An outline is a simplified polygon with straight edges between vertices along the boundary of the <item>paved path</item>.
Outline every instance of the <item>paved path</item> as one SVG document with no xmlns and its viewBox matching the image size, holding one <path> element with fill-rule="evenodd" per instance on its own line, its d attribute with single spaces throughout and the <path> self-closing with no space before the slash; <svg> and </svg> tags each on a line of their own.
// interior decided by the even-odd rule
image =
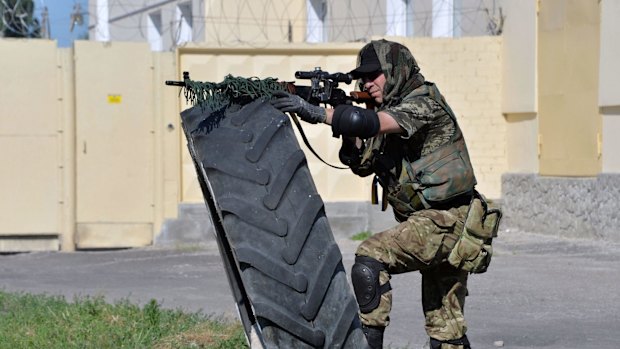
<svg viewBox="0 0 620 349">
<path fill-rule="evenodd" d="M 489 273 L 471 276 L 466 308 L 470 339 L 475 349 L 496 348 L 495 342 L 502 341 L 505 348 L 592 349 L 620 349 L 620 245 L 584 240 L 569 240 L 539 235 L 505 231 L 494 245 L 496 251 Z M 143 303 L 154 297 L 165 307 L 212 313 L 216 316 L 237 317 L 215 243 L 207 243 L 199 248 L 154 248 L 116 251 L 62 253 L 36 253 L 0 256 L 0 287 L 8 291 L 20 291 L 63 295 L 70 300 L 76 295 L 103 295 L 110 301 L 126 298 L 134 302 Z M 427 339 L 423 329 L 420 295 L 420 277 L 417 272 L 393 277 L 394 303 L 392 322 L 386 333 L 386 344 L 391 343 L 393 348 L 422 348 Z M 346 270 L 350 270 L 357 242 L 338 236 Z"/>
</svg>

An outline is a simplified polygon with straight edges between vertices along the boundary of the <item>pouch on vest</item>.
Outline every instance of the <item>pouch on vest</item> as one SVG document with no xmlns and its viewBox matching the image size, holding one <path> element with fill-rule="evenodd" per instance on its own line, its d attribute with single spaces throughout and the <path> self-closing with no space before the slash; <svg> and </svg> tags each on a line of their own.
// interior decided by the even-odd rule
<svg viewBox="0 0 620 349">
<path fill-rule="evenodd" d="M 401 215 L 408 216 L 413 212 L 409 209 L 417 210 L 431 208 L 436 204 L 444 204 L 464 194 L 471 194 L 476 183 L 474 172 L 469 157 L 465 141 L 454 114 L 443 98 L 434 84 L 425 84 L 428 96 L 440 104 L 454 122 L 456 129 L 449 143 L 440 147 L 429 154 L 411 163 L 405 158 L 402 162 L 402 172 L 399 178 L 399 187 L 389 194 L 388 198 L 395 209 L 398 207 L 404 210 L 397 209 Z"/>
<path fill-rule="evenodd" d="M 460 132 L 457 128 L 457 136 L 454 143 L 442 146 L 430 154 L 419 159 L 412 163 L 402 162 L 408 173 L 410 181 L 417 184 L 416 190 L 420 192 L 422 202 L 426 208 L 432 207 L 434 203 L 445 203 L 459 196 L 472 193 L 476 181 L 465 144 Z"/>
<path fill-rule="evenodd" d="M 404 158 L 402 162 L 402 171 L 398 181 L 398 185 L 391 189 L 387 196 L 388 201 L 398 216 L 406 218 L 416 211 L 432 208 L 434 204 L 443 204 L 462 195 L 472 193 L 476 180 L 466 150 L 461 152 L 462 141 L 453 144 L 449 144 L 411 164 Z"/>
<path fill-rule="evenodd" d="M 390 191 L 386 196 L 387 200 L 392 207 L 396 218 L 399 222 L 403 222 L 416 211 L 419 211 L 425 208 L 418 194 L 417 188 L 417 184 L 411 181 L 402 180 L 394 187 Z"/>
<path fill-rule="evenodd" d="M 398 185 L 391 189 L 387 196 L 388 201 L 400 217 L 407 217 L 416 211 L 431 208 L 436 204 L 442 204 L 465 194 L 472 194 L 476 182 L 466 149 L 463 151 L 464 143 L 460 137 L 456 143 L 446 145 L 411 164 L 404 158 L 402 162 L 402 171 L 398 181 Z"/>
<path fill-rule="evenodd" d="M 492 245 L 492 239 L 496 237 L 502 215 L 500 209 L 490 209 L 482 195 L 476 192 L 471 202 L 462 233 L 448 257 L 448 262 L 455 267 L 462 269 L 471 273 L 484 273 L 490 264 L 493 252 Z"/>
<path fill-rule="evenodd" d="M 397 180 L 398 184 L 390 187 L 386 198 L 394 210 L 396 218 L 400 221 L 404 220 L 416 211 L 431 208 L 435 205 L 445 204 L 458 197 L 465 194 L 472 195 L 476 180 L 464 139 L 453 111 L 446 103 L 435 85 L 431 83 L 426 83 L 414 96 L 422 96 L 427 95 L 440 105 L 453 121 L 456 129 L 448 144 L 444 145 L 411 163 L 405 156 L 402 160 L 401 172 Z M 380 146 L 385 138 L 376 137 L 374 147 Z M 370 158 L 367 154 L 374 152 L 367 148 L 364 158 Z"/>
</svg>

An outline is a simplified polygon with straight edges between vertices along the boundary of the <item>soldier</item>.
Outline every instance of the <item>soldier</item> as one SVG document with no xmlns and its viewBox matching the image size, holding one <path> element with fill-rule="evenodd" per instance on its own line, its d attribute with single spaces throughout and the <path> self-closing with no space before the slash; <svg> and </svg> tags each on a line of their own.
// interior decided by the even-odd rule
<svg viewBox="0 0 620 349">
<path fill-rule="evenodd" d="M 422 303 L 431 349 L 470 349 L 463 312 L 469 272 L 485 272 L 490 261 L 491 251 L 490 242 L 497 230 L 500 213 L 488 210 L 483 197 L 474 190 L 476 182 L 464 139 L 454 114 L 434 84 L 426 81 L 410 51 L 401 44 L 380 39 L 364 46 L 358 56 L 358 67 L 349 73 L 360 82 L 360 87 L 374 98 L 378 107 L 374 110 L 343 104 L 331 110 L 310 104 L 300 97 L 283 92 L 277 94 L 272 104 L 282 111 L 295 113 L 304 121 L 331 125 L 333 136 L 343 138 L 339 159 L 359 176 L 375 175 L 375 182 L 380 184 L 399 224 L 393 228 L 374 235 L 359 245 L 351 273 L 352 283 L 359 306 L 362 325 L 371 348 L 382 348 L 384 329 L 388 326 L 392 300 L 390 275 L 418 270 L 422 275 Z M 473 228 L 464 229 L 466 222 Z M 485 219 L 494 214 L 496 219 Z"/>
</svg>

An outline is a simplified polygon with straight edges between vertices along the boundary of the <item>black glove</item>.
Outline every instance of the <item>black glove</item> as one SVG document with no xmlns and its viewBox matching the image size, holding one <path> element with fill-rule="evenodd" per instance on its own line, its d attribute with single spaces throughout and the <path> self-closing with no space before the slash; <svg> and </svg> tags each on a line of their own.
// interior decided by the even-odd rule
<svg viewBox="0 0 620 349">
<path fill-rule="evenodd" d="M 319 106 L 312 105 L 300 97 L 283 91 L 277 91 L 273 93 L 274 99 L 270 102 L 274 107 L 284 112 L 292 112 L 297 114 L 302 120 L 313 124 L 322 123 L 326 120 L 326 113 L 325 109 Z"/>
<path fill-rule="evenodd" d="M 358 167 L 361 163 L 362 153 L 362 149 L 358 148 L 355 143 L 357 139 L 348 137 L 342 137 L 342 145 L 339 151 L 339 158 L 342 163 L 352 168 Z"/>
</svg>

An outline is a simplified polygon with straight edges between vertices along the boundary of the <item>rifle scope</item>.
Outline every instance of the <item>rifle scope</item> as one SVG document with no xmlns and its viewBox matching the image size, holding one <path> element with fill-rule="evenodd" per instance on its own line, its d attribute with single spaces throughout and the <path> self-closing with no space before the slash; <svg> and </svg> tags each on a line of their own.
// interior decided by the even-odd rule
<svg viewBox="0 0 620 349">
<path fill-rule="evenodd" d="M 329 74 L 328 72 L 322 71 L 320 68 L 313 71 L 299 71 L 295 72 L 295 77 L 298 79 L 312 79 L 316 78 L 320 80 L 331 80 L 337 82 L 342 82 L 346 84 L 350 84 L 353 80 L 350 74 L 342 73 L 337 73 Z"/>
</svg>

